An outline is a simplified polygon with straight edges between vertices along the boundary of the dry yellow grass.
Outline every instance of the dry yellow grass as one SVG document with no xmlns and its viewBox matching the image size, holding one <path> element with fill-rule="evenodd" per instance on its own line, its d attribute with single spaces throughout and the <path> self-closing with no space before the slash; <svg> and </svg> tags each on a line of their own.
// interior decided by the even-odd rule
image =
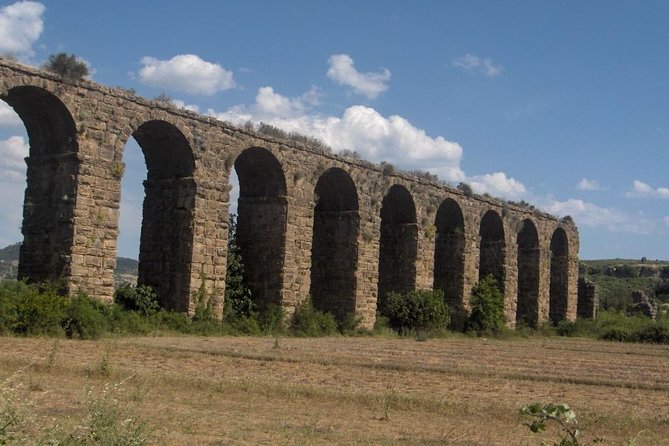
<svg viewBox="0 0 669 446">
<path fill-rule="evenodd" d="M 150 426 L 154 444 L 309 444 L 374 444 L 537 445 L 544 439 L 557 439 L 553 431 L 542 437 L 529 433 L 517 411 L 530 401 L 568 403 L 580 417 L 585 443 L 600 436 L 605 444 L 625 444 L 636 436 L 638 445 L 669 445 L 669 346 L 621 344 L 563 338 L 498 340 L 458 338 L 418 342 L 406 339 L 352 338 L 301 339 L 193 337 L 141 337 L 95 341 L 60 341 L 53 356 L 54 339 L 0 338 L 0 377 L 6 377 L 23 367 L 11 384 L 33 420 L 34 436 L 41 435 L 44 429 L 57 423 L 64 431 L 85 419 L 88 401 L 108 384 L 126 380 L 115 394 L 127 416 L 138 416 Z"/>
</svg>

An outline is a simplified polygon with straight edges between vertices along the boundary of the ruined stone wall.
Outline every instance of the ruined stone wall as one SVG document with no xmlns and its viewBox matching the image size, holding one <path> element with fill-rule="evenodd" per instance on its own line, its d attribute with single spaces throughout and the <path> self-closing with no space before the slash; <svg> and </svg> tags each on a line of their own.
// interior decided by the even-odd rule
<svg viewBox="0 0 669 446">
<path fill-rule="evenodd" d="M 118 232 L 120 184 L 124 168 L 123 152 L 129 138 L 136 138 L 146 158 L 147 176 L 140 259 L 140 281 L 156 286 L 167 306 L 192 313 L 196 304 L 193 297 L 202 286 L 213 301 L 214 312 L 221 316 L 226 273 L 230 175 L 234 168 L 241 182 L 240 216 L 242 245 L 248 259 L 249 280 L 261 300 L 280 303 L 288 314 L 314 291 L 326 290 L 313 301 L 335 302 L 330 308 L 339 318 L 352 311 L 362 318 L 362 326 L 372 327 L 377 309 L 380 260 L 385 258 L 382 287 L 400 287 L 413 282 L 417 288 L 445 288 L 450 303 L 468 311 L 470 291 L 482 274 L 493 273 L 504 291 L 506 319 L 511 327 L 516 322 L 518 290 L 536 305 L 536 321 L 540 324 L 554 314 L 571 320 L 576 317 L 578 252 L 578 231 L 571 220 L 561 220 L 532 209 L 517 207 L 491 197 L 473 195 L 397 172 L 390 172 L 367 162 L 309 150 L 292 141 L 278 139 L 86 81 L 68 83 L 52 75 L 0 59 L 0 98 L 12 105 L 26 123 L 31 143 L 23 225 L 25 248 L 20 259 L 24 276 L 38 281 L 51 276 L 62 277 L 69 292 L 85 291 L 103 299 L 111 299 Z M 381 210 L 392 186 L 405 188 L 416 215 L 407 215 L 409 206 L 399 206 L 391 219 Z M 518 235 L 529 220 L 538 234 L 536 247 L 518 250 Z M 320 191 L 319 181 L 334 169 L 351 187 Z M 461 212 L 457 225 L 443 224 L 436 214 L 446 199 L 450 204 L 444 221 L 451 221 L 450 213 Z M 416 258 L 408 263 L 389 257 L 392 250 Z M 558 253 L 550 245 L 558 231 L 565 238 Z M 282 184 L 281 193 L 272 195 L 270 188 L 253 189 L 262 184 Z M 402 284 L 387 282 L 394 267 Z M 37 123 L 48 123 L 52 131 L 39 133 Z M 538 290 L 524 286 L 525 281 L 538 280 Z M 251 165 L 266 166 L 253 172 Z M 45 189 L 55 192 L 45 199 Z"/>
<path fill-rule="evenodd" d="M 577 316 L 580 318 L 595 319 L 599 305 L 599 298 L 597 289 L 594 283 L 584 278 L 578 278 L 578 289 Z"/>
</svg>

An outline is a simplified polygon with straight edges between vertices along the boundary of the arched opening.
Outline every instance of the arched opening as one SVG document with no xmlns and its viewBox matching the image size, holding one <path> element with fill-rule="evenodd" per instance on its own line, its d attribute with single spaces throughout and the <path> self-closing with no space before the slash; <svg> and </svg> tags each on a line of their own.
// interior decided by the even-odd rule
<svg viewBox="0 0 669 446">
<path fill-rule="evenodd" d="M 20 248 L 18 278 L 36 282 L 55 281 L 70 274 L 69 264 L 74 238 L 73 220 L 79 169 L 77 134 L 74 120 L 64 104 L 53 94 L 39 87 L 21 86 L 10 89 L 0 98 L 13 108 L 25 125 L 30 148 L 26 162 L 27 166 L 22 225 L 23 242 Z"/>
<path fill-rule="evenodd" d="M 436 230 L 434 261 L 434 289 L 443 290 L 446 302 L 457 312 L 462 312 L 464 276 L 464 263 L 465 241 L 464 220 L 461 208 L 455 200 L 449 198 L 442 201 L 437 211 L 435 222 Z"/>
<path fill-rule="evenodd" d="M 311 262 L 311 285 L 310 294 L 315 308 L 321 311 L 331 312 L 339 321 L 343 321 L 347 315 L 355 311 L 356 274 L 358 258 L 357 242 L 360 225 L 357 191 L 351 178 L 343 169 L 331 168 L 320 176 L 315 189 L 315 204 Z"/>
<path fill-rule="evenodd" d="M 285 178 L 280 164 L 271 152 L 262 148 L 249 148 L 242 152 L 236 160 L 234 165 L 239 184 L 239 197 L 237 207 L 237 221 L 236 240 L 244 266 L 244 279 L 251 292 L 254 301 L 261 309 L 270 304 L 280 305 L 283 282 L 283 274 L 287 209 Z"/>
<path fill-rule="evenodd" d="M 379 308 L 383 308 L 386 295 L 390 292 L 406 292 L 414 289 L 416 280 L 417 232 L 416 213 L 414 203 L 410 193 L 405 187 L 398 185 L 393 185 L 383 199 L 381 211 L 378 294 L 379 298 Z"/>
<path fill-rule="evenodd" d="M 491 274 L 496 280 L 498 289 L 503 293 L 505 286 L 505 246 L 503 222 L 500 217 L 495 211 L 489 210 L 485 214 L 481 222 L 479 235 L 480 241 L 479 280 Z"/>
<path fill-rule="evenodd" d="M 157 293 L 162 307 L 183 312 L 188 311 L 190 301 L 192 248 L 193 244 L 193 217 L 196 189 L 193 174 L 195 165 L 191 148 L 183 134 L 172 124 L 159 120 L 151 120 L 140 125 L 132 134 L 143 154 L 146 167 L 146 178 L 143 182 L 144 190 L 139 248 L 138 284 L 151 286 Z M 121 239 L 128 237 L 132 238 L 132 234 L 123 234 L 124 230 L 122 216 Z M 131 154 L 126 154 L 123 159 L 133 158 Z M 129 167 L 125 172 L 135 170 L 135 166 Z M 133 143 L 127 142 L 126 149 L 130 148 Z M 133 232 L 134 228 L 127 228 L 127 232 Z"/>
<path fill-rule="evenodd" d="M 569 251 L 567 235 L 562 228 L 557 228 L 552 235 L 550 248 L 551 252 L 550 287 L 549 302 L 549 318 L 555 324 L 566 318 L 568 305 L 568 289 L 569 267 Z"/>
<path fill-rule="evenodd" d="M 531 327 L 536 328 L 538 321 L 539 268 L 540 253 L 537 229 L 531 220 L 525 218 L 522 228 L 517 237 L 517 250 L 518 256 L 517 261 L 518 275 L 516 323 L 523 323 Z"/>
</svg>

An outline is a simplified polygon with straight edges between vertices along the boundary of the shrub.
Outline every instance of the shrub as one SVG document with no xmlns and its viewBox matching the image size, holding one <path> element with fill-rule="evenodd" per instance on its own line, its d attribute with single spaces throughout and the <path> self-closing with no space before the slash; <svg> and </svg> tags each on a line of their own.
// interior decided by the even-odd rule
<svg viewBox="0 0 669 446">
<path fill-rule="evenodd" d="M 463 192 L 465 196 L 469 197 L 473 196 L 473 190 L 471 186 L 467 183 L 463 182 L 460 182 L 456 187 L 457 187 L 457 189 Z"/>
<path fill-rule="evenodd" d="M 108 328 L 108 307 L 104 304 L 85 295 L 78 295 L 71 299 L 64 312 L 64 316 L 61 322 L 64 332 L 68 338 L 77 337 L 81 339 L 94 339 L 100 337 Z"/>
<path fill-rule="evenodd" d="M 669 324 L 662 321 L 655 321 L 636 330 L 634 334 L 635 340 L 642 342 L 664 344 L 669 344 Z"/>
<path fill-rule="evenodd" d="M 466 330 L 475 332 L 479 334 L 495 334 L 503 331 L 505 319 L 504 314 L 504 296 L 498 288 L 495 279 L 492 275 L 488 275 L 477 284 L 472 291 L 470 302 L 471 311 L 466 323 Z"/>
<path fill-rule="evenodd" d="M 149 316 L 157 312 L 160 308 L 158 301 L 157 295 L 151 287 L 146 285 L 132 286 L 131 284 L 125 283 L 118 288 L 114 294 L 114 302 L 126 310 L 135 311 L 145 316 Z"/>
<path fill-rule="evenodd" d="M 48 61 L 44 64 L 42 68 L 58 75 L 67 80 L 79 80 L 90 74 L 86 64 L 73 55 L 64 53 L 61 53 L 49 56 Z"/>
<path fill-rule="evenodd" d="M 285 321 L 285 315 L 283 309 L 280 305 L 272 304 L 268 304 L 257 313 L 256 318 L 261 331 L 267 334 L 273 334 L 285 332 L 284 319 Z"/>
<path fill-rule="evenodd" d="M 15 297 L 15 316 L 12 329 L 15 333 L 36 336 L 42 335 L 51 336 L 62 335 L 62 329 L 61 325 L 68 302 L 67 298 L 59 295 L 55 289 L 48 289 L 41 292 L 34 286 L 28 286 L 20 290 L 21 291 Z"/>
<path fill-rule="evenodd" d="M 331 313 L 327 313 L 316 310 L 313 306 L 310 297 L 297 307 L 292 317 L 290 328 L 291 333 L 297 336 L 312 337 L 328 336 L 337 333 L 337 324 L 335 318 Z"/>
<path fill-rule="evenodd" d="M 415 290 L 404 293 L 391 292 L 387 296 L 381 313 L 387 317 L 390 327 L 402 333 L 413 331 L 432 331 L 446 328 L 450 321 L 450 310 L 444 301 L 444 296 L 441 290 Z"/>
</svg>

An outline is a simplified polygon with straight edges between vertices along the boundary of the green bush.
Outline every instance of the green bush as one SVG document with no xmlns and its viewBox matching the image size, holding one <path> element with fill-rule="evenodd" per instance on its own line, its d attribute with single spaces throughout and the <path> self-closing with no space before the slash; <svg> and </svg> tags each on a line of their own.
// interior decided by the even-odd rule
<svg viewBox="0 0 669 446">
<path fill-rule="evenodd" d="M 495 279 L 492 275 L 488 275 L 477 284 L 472 291 L 470 302 L 471 311 L 465 325 L 466 330 L 480 334 L 492 334 L 501 333 L 504 329 L 505 316 L 504 315 L 504 297 L 502 293 L 498 288 Z"/>
<path fill-rule="evenodd" d="M 114 302 L 126 310 L 131 311 L 135 311 L 145 316 L 149 316 L 160 310 L 160 306 L 158 300 L 156 292 L 149 286 L 144 285 L 134 286 L 125 282 L 114 292 Z"/>
<path fill-rule="evenodd" d="M 47 289 L 41 292 L 36 286 L 28 286 L 23 289 L 15 297 L 13 312 L 15 316 L 13 323 L 12 331 L 17 334 L 33 336 L 57 336 L 63 334 L 61 322 L 64 317 L 66 308 L 68 304 L 68 299 L 58 294 L 55 289 Z"/>
<path fill-rule="evenodd" d="M 86 295 L 78 295 L 71 299 L 65 309 L 63 318 L 61 322 L 65 335 L 69 338 L 76 337 L 82 339 L 95 339 L 99 337 L 108 330 L 109 314 L 109 307 L 101 302 L 91 298 Z"/>
<path fill-rule="evenodd" d="M 67 80 L 79 80 L 90 74 L 87 65 L 72 54 L 61 53 L 49 56 L 48 61 L 41 67 L 44 69 L 53 73 L 57 74 Z"/>
<path fill-rule="evenodd" d="M 291 320 L 290 331 L 294 336 L 315 337 L 328 336 L 337 333 L 337 323 L 334 317 L 331 313 L 326 313 L 319 311 L 314 308 L 310 298 L 296 308 Z"/>
<path fill-rule="evenodd" d="M 445 329 L 450 322 L 451 313 L 449 307 L 445 304 L 443 292 L 439 290 L 415 290 L 404 293 L 398 293 L 394 292 L 388 293 L 382 313 L 388 320 L 390 327 L 401 333 L 405 333 L 413 331 L 429 331 Z"/>
<path fill-rule="evenodd" d="M 266 334 L 272 334 L 283 333 L 285 330 L 285 314 L 282 307 L 280 305 L 270 304 L 264 307 L 256 314 L 256 318 L 261 331 Z"/>
</svg>

